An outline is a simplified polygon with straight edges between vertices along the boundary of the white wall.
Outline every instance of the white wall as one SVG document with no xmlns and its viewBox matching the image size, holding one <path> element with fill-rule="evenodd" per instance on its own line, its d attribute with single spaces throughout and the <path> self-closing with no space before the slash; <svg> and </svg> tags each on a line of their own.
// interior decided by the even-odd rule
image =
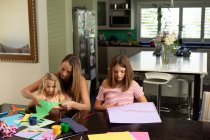
<svg viewBox="0 0 210 140">
<path fill-rule="evenodd" d="M 47 9 L 46 0 L 38 0 L 36 4 L 37 4 L 37 17 L 38 45 L 38 63 L 22 63 L 4 62 L 0 62 L 0 104 L 5 103 L 22 104 L 26 104 L 30 101 L 24 98 L 23 98 L 20 92 L 21 89 L 29 84 L 33 82 L 49 71 L 49 69 L 48 62 L 49 64 L 48 55 L 48 40 L 47 19 Z"/>
</svg>

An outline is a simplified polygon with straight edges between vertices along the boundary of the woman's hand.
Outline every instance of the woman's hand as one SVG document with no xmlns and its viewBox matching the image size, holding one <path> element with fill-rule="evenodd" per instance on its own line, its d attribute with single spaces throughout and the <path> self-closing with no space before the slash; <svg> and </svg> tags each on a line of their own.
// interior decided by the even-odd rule
<svg viewBox="0 0 210 140">
<path fill-rule="evenodd" d="M 64 101 L 61 105 L 63 109 L 68 110 L 70 110 L 74 108 L 73 105 L 74 105 L 74 101 Z"/>
</svg>

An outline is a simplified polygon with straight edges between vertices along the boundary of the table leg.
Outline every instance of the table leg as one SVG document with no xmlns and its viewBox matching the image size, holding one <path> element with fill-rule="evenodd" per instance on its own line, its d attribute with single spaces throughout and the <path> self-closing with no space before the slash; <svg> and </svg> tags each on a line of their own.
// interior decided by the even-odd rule
<svg viewBox="0 0 210 140">
<path fill-rule="evenodd" d="M 196 74 L 194 78 L 194 95 L 193 110 L 193 120 L 198 120 L 199 116 L 200 106 L 200 102 L 199 104 L 200 100 L 200 96 L 202 91 L 201 92 L 202 87 L 201 86 L 203 78 L 202 77 L 200 74 Z"/>
</svg>

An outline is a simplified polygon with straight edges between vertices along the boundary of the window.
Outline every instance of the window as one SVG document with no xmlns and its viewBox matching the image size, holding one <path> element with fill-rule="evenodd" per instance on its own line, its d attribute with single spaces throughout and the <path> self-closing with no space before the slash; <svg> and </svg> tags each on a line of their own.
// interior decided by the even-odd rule
<svg viewBox="0 0 210 140">
<path fill-rule="evenodd" d="M 210 39 L 210 7 L 206 8 L 205 9 L 205 19 L 204 32 L 204 38 L 206 39 Z"/>
<path fill-rule="evenodd" d="M 157 13 L 157 8 L 142 8 L 141 11 L 141 31 L 140 33 L 142 38 L 152 38 L 156 36 L 157 32 L 157 15 L 154 13 Z"/>
<path fill-rule="evenodd" d="M 183 25 L 182 38 L 200 38 L 201 36 L 201 8 L 183 8 L 183 16 L 182 21 L 183 19 Z"/>
<path fill-rule="evenodd" d="M 209 42 L 210 40 L 210 9 L 209 5 L 210 3 L 206 3 L 200 2 L 195 1 L 189 4 L 188 2 L 177 2 L 175 6 L 177 7 L 168 7 L 168 5 L 159 3 L 159 6 L 161 6 L 162 19 L 161 20 L 161 31 L 173 31 L 176 33 L 178 37 L 181 37 L 183 42 Z M 139 40 L 143 42 L 147 42 L 156 37 L 158 25 L 157 16 L 157 7 L 154 7 L 154 3 L 138 2 L 137 13 L 137 20 L 141 21 L 137 23 L 137 29 Z"/>
<path fill-rule="evenodd" d="M 161 20 L 162 26 L 162 30 L 164 31 L 175 32 L 178 36 L 179 22 L 179 8 L 162 8 L 162 22 Z"/>
<path fill-rule="evenodd" d="M 153 38 L 156 36 L 157 32 L 158 21 L 157 20 L 157 8 L 142 8 L 141 11 L 141 29 L 140 33 L 142 38 Z M 169 31 L 174 32 L 177 34 L 178 34 L 179 16 L 179 8 L 161 8 L 162 12 L 161 24 L 162 22 L 161 29 L 163 31 Z"/>
</svg>

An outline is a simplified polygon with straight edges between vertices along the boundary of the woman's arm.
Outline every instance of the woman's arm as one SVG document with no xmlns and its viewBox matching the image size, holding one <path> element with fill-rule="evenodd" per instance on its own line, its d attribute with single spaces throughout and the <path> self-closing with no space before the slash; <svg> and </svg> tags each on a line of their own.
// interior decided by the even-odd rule
<svg viewBox="0 0 210 140">
<path fill-rule="evenodd" d="M 29 99 L 33 100 L 35 103 L 35 104 L 39 104 L 39 98 L 32 93 L 37 90 L 38 90 L 38 88 L 42 80 L 43 79 L 39 79 L 39 80 L 29 85 L 21 90 L 22 96 Z"/>
<path fill-rule="evenodd" d="M 90 99 L 89 95 L 86 81 L 84 77 L 82 75 L 80 78 L 80 88 L 81 100 L 80 102 L 70 101 L 66 101 L 63 103 L 62 104 L 63 107 L 69 109 L 67 110 L 72 109 L 82 110 L 86 110 L 90 111 L 91 107 L 90 103 Z"/>
</svg>

